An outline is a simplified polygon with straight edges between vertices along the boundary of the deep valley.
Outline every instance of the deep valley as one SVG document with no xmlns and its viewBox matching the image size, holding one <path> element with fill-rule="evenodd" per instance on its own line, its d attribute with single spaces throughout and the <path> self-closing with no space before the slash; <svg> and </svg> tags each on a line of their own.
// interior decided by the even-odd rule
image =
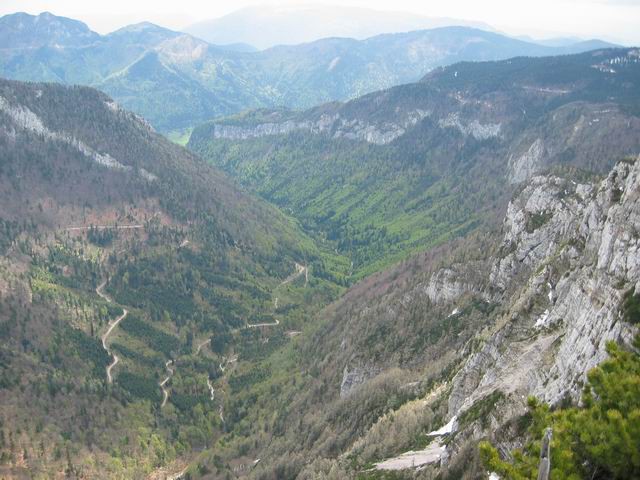
<svg viewBox="0 0 640 480">
<path fill-rule="evenodd" d="M 363 39 L 337 38 L 258 49 L 244 44 L 214 45 L 193 36 L 144 22 L 101 35 L 81 22 L 56 15 L 16 13 L 0 17 L 0 349 L 0 479 L 234 479 L 279 480 L 634 479 L 640 473 L 640 49 L 592 41 L 565 41 L 553 46 L 465 25 L 385 34 Z"/>
</svg>

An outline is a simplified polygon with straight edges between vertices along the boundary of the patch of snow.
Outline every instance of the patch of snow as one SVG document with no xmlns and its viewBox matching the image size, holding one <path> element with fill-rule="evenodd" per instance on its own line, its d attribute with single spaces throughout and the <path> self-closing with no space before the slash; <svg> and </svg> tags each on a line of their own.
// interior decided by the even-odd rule
<svg viewBox="0 0 640 480">
<path fill-rule="evenodd" d="M 143 168 L 140 168 L 139 170 L 139 174 L 145 179 L 149 181 L 154 181 L 158 179 L 158 177 L 150 172 L 149 172 Z"/>
<path fill-rule="evenodd" d="M 116 112 L 120 111 L 120 107 L 119 106 L 116 102 L 112 101 L 105 101 L 104 103 L 111 111 Z"/>
<path fill-rule="evenodd" d="M 439 436 L 446 435 L 450 434 L 456 430 L 457 426 L 457 416 L 454 415 L 446 425 L 437 430 L 431 432 L 426 435 L 429 436 Z"/>
<path fill-rule="evenodd" d="M 447 448 L 436 441 L 431 444 L 424 449 L 419 451 L 409 451 L 397 456 L 375 464 L 375 469 L 380 470 L 400 470 L 421 467 L 428 464 L 438 462 L 441 458 L 446 449 Z"/>
<path fill-rule="evenodd" d="M 537 319 L 534 325 L 534 328 L 541 328 L 547 325 L 550 311 L 547 308 L 542 315 Z"/>
</svg>

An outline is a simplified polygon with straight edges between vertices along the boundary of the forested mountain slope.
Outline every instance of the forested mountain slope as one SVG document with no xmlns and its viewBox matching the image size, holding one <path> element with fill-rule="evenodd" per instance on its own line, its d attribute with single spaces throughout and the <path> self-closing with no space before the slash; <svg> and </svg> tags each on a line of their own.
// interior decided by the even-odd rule
<svg viewBox="0 0 640 480">
<path fill-rule="evenodd" d="M 301 327 L 309 313 L 336 296 L 340 288 L 307 272 L 317 257 L 332 258 L 301 232 L 296 223 L 268 205 L 239 191 L 225 176 L 188 151 L 169 142 L 133 113 L 121 109 L 106 95 L 90 88 L 0 80 L 0 412 L 0 476 L 50 478 L 63 471 L 67 478 L 143 478 L 162 467 L 182 469 L 191 452 L 209 445 L 224 429 L 224 418 L 218 410 L 226 392 L 213 392 L 228 358 L 285 344 L 290 339 L 281 331 Z M 262 347 L 267 337 L 251 324 L 283 325 L 270 345 Z M 302 264 L 303 280 L 290 276 Z"/>
<path fill-rule="evenodd" d="M 231 472 L 240 477 L 264 479 L 300 478 L 415 479 L 486 478 L 488 468 L 496 468 L 504 478 L 536 478 L 541 439 L 546 427 L 553 427 L 560 441 L 551 443 L 552 476 L 574 473 L 574 478 L 633 478 L 640 465 L 630 457 L 640 441 L 637 428 L 638 342 L 638 291 L 640 279 L 637 257 L 639 222 L 640 160 L 632 158 L 619 161 L 604 179 L 586 183 L 571 174 L 532 177 L 509 204 L 501 231 L 483 232 L 428 251 L 358 283 L 339 300 L 321 312 L 297 342 L 267 360 L 271 375 L 243 388 L 227 409 L 237 412 L 230 420 L 231 434 L 197 459 L 190 471 L 197 478 L 222 478 Z M 496 458 L 527 444 L 527 461 L 516 455 L 517 471 Z M 482 446 L 490 461 L 484 464 L 478 455 L 478 442 L 487 440 L 499 449 Z M 585 385 L 595 390 L 586 390 L 586 404 L 577 405 Z M 546 406 L 527 409 L 538 401 L 555 408 L 553 415 Z M 587 376 L 592 369 L 608 358 L 612 359 Z"/>
<path fill-rule="evenodd" d="M 513 191 L 533 174 L 549 170 L 576 170 L 604 174 L 618 158 L 640 152 L 640 52 L 636 49 L 612 49 L 558 57 L 518 58 L 497 62 L 461 63 L 433 71 L 420 82 L 373 93 L 343 104 L 331 103 L 302 112 L 283 110 L 259 110 L 206 123 L 193 131 L 188 147 L 241 181 L 245 185 L 298 218 L 307 230 L 320 236 L 353 261 L 355 277 L 366 275 L 414 251 L 461 236 L 501 216 Z"/>
<path fill-rule="evenodd" d="M 433 68 L 465 60 L 496 60 L 520 55 L 537 56 L 583 51 L 590 48 L 589 44 L 561 47 L 547 47 L 468 27 L 449 27 L 404 33 L 380 35 L 363 40 L 344 38 L 328 38 L 305 44 L 276 47 L 261 51 L 247 52 L 211 45 L 194 37 L 146 23 L 128 26 L 104 36 L 98 35 L 82 23 L 47 13 L 35 16 L 20 13 L 0 18 L 0 38 L 6 39 L 0 50 L 0 75 L 14 79 L 91 85 L 105 91 L 123 106 L 142 115 L 161 131 L 186 128 L 218 116 L 236 113 L 249 108 L 284 106 L 292 108 L 307 108 L 327 101 L 348 99 L 397 84 L 416 81 Z M 25 35 L 25 31 L 35 31 L 37 35 Z"/>
</svg>

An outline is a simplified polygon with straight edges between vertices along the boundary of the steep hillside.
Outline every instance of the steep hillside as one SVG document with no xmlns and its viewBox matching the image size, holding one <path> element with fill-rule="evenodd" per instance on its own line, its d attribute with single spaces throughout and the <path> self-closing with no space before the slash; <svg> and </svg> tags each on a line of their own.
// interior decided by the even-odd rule
<svg viewBox="0 0 640 480">
<path fill-rule="evenodd" d="M 501 216 L 516 185 L 544 170 L 580 170 L 604 174 L 618 158 L 639 152 L 640 53 L 635 49 L 606 50 L 577 55 L 536 59 L 520 58 L 499 62 L 461 63 L 433 71 L 420 82 L 374 93 L 344 104 L 332 103 L 303 112 L 259 110 L 211 122 L 194 129 L 188 146 L 273 203 L 296 216 L 307 230 L 327 240 L 341 253 L 351 258 L 356 279 L 416 251 L 463 235 Z"/>
<path fill-rule="evenodd" d="M 93 33 L 82 23 L 47 14 L 34 17 L 24 13 L 2 17 L 0 24 L 0 37 L 8 40 L 0 51 L 0 74 L 13 79 L 90 85 L 105 91 L 123 106 L 144 116 L 159 130 L 168 131 L 190 127 L 215 117 L 233 114 L 250 108 L 284 106 L 292 108 L 307 108 L 327 101 L 344 100 L 398 84 L 416 81 L 432 69 L 459 61 L 503 59 L 519 55 L 536 56 L 585 51 L 590 46 L 547 47 L 468 27 L 448 27 L 404 33 L 381 35 L 362 40 L 343 38 L 329 38 L 299 45 L 274 47 L 263 51 L 244 51 L 212 45 L 186 34 L 182 34 L 146 23 L 129 26 L 104 36 Z M 25 37 L 24 32 L 27 27 L 38 32 L 36 38 Z"/>
<path fill-rule="evenodd" d="M 544 410 L 528 414 L 528 395 L 557 408 L 576 408 L 589 371 L 614 353 L 612 362 L 588 377 L 595 390 L 625 397 L 604 399 L 620 411 L 605 419 L 592 419 L 589 428 L 600 422 L 604 429 L 629 424 L 629 435 L 619 440 L 619 429 L 606 438 L 577 437 L 571 442 L 552 442 L 552 468 L 564 471 L 567 454 L 582 459 L 575 479 L 626 471 L 619 463 L 597 463 L 604 452 L 621 454 L 637 444 L 637 401 L 607 382 L 607 375 L 623 376 L 630 393 L 637 391 L 638 353 L 631 344 L 638 333 L 637 293 L 640 276 L 636 254 L 639 228 L 640 160 L 630 159 L 620 161 L 602 181 L 578 182 L 574 176 L 534 176 L 509 204 L 501 232 L 481 233 L 414 257 L 387 271 L 363 280 L 322 313 L 296 344 L 269 359 L 270 375 L 243 389 L 225 409 L 238 412 L 229 418 L 231 434 L 198 460 L 191 472 L 199 478 L 224 478 L 228 471 L 247 478 L 342 478 L 379 479 L 484 478 L 488 467 L 478 458 L 478 441 L 490 440 L 502 454 L 523 445 L 533 430 L 529 476 L 536 477 L 541 436 L 547 425 L 558 429 L 553 433 L 566 440 L 566 430 Z M 505 466 L 494 460 L 501 474 L 511 479 Z M 583 451 L 581 445 L 598 447 Z M 614 363 L 630 357 L 622 366 Z M 624 474 L 614 478 L 634 478 Z"/>
<path fill-rule="evenodd" d="M 285 331 L 304 326 L 307 317 L 341 291 L 336 285 L 316 277 L 309 267 L 320 258 L 340 259 L 322 251 L 292 221 L 268 205 L 239 191 L 226 177 L 188 151 L 167 141 L 136 115 L 121 109 L 106 95 L 89 88 L 0 80 L 0 338 L 0 476 L 50 478 L 63 471 L 67 478 L 143 478 L 182 469 L 191 452 L 209 445 L 225 428 L 217 409 L 227 396 L 212 387 L 228 359 L 288 343 Z"/>
</svg>

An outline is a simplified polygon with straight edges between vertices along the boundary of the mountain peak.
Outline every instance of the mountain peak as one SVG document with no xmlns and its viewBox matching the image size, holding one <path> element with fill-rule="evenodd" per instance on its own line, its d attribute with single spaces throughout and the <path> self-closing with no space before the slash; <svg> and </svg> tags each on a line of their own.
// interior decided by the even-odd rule
<svg viewBox="0 0 640 480">
<path fill-rule="evenodd" d="M 153 32 L 169 32 L 176 33 L 168 29 L 147 21 L 143 21 L 138 23 L 127 25 L 123 27 L 112 32 L 110 35 L 126 33 L 137 33 L 144 32 L 148 33 Z"/>
<path fill-rule="evenodd" d="M 183 34 L 167 40 L 158 45 L 157 50 L 170 58 L 172 62 L 183 63 L 183 62 L 194 61 L 205 55 L 209 46 L 206 42 L 186 34 Z"/>
<path fill-rule="evenodd" d="M 65 17 L 58 16 L 47 11 L 36 15 L 21 12 L 0 17 L 0 43 L 5 48 L 37 48 L 45 46 L 77 46 L 89 44 L 100 38 L 98 34 L 94 32 L 83 22 Z"/>
</svg>

